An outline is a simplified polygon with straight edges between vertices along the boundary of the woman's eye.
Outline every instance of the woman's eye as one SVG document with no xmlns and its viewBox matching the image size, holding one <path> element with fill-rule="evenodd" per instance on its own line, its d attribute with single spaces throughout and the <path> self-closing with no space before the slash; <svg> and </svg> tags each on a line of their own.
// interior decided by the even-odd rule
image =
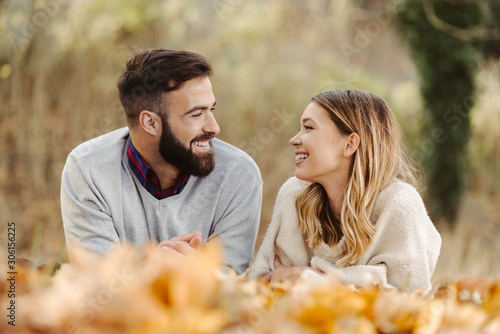
<svg viewBox="0 0 500 334">
<path fill-rule="evenodd" d="M 314 129 L 310 126 L 305 126 L 303 127 L 307 130 L 309 130 Z"/>
</svg>

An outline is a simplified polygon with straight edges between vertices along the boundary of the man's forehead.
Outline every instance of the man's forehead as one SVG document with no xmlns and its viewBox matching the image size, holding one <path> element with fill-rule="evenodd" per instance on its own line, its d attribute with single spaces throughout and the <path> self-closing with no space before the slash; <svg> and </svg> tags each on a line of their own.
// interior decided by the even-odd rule
<svg viewBox="0 0 500 334">
<path fill-rule="evenodd" d="M 215 103 L 215 97 L 213 93 L 211 83 L 208 77 L 198 78 L 192 79 L 184 83 L 180 89 L 166 93 L 166 102 L 168 107 L 179 112 L 185 111 L 197 106 L 204 106 L 210 109 Z"/>
</svg>

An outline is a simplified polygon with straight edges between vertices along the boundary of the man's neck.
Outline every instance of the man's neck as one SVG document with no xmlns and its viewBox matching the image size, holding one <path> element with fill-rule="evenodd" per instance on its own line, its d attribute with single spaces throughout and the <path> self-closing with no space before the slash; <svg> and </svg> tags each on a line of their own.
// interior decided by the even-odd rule
<svg viewBox="0 0 500 334">
<path fill-rule="evenodd" d="M 164 190 L 171 187 L 175 185 L 179 182 L 180 170 L 176 167 L 168 163 L 160 156 L 160 157 L 156 159 L 152 159 L 151 162 L 146 158 L 144 158 L 148 163 L 153 170 L 157 175 L 160 181 L 161 185 L 161 189 Z"/>
<path fill-rule="evenodd" d="M 140 137 L 136 136 L 131 132 L 130 134 L 132 143 L 134 147 L 139 154 L 144 159 L 157 175 L 160 181 L 162 190 L 169 188 L 177 184 L 181 173 L 179 169 L 164 160 L 160 153 L 151 149 L 151 143 L 146 143 L 142 141 Z"/>
</svg>

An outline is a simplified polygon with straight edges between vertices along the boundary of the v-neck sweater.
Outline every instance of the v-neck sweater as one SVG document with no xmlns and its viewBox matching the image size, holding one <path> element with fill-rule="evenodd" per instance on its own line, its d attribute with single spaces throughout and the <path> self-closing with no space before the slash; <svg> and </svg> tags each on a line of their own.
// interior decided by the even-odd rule
<svg viewBox="0 0 500 334">
<path fill-rule="evenodd" d="M 160 242 L 180 235 L 201 231 L 203 244 L 216 239 L 224 243 L 225 263 L 240 273 L 249 266 L 252 256 L 260 221 L 262 194 L 262 181 L 259 169 L 251 157 L 237 148 L 217 139 L 212 139 L 216 163 L 214 170 L 206 177 L 191 176 L 181 193 L 159 200 L 154 197 L 144 188 L 130 168 L 128 161 L 126 142 L 129 137 L 128 128 L 122 128 L 81 144 L 69 154 L 62 174 L 61 189 L 61 203 L 63 222 L 67 244 L 71 258 L 72 244 L 77 243 L 99 254 L 105 254 L 118 243 L 131 243 L 137 246 L 141 246 L 151 241 Z"/>
</svg>

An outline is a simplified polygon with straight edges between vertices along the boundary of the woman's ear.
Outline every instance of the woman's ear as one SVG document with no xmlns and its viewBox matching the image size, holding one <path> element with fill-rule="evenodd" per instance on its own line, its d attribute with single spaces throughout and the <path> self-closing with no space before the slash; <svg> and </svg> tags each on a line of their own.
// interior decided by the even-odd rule
<svg viewBox="0 0 500 334">
<path fill-rule="evenodd" d="M 144 131 L 151 135 L 156 136 L 160 136 L 161 134 L 161 120 L 160 116 L 156 113 L 148 110 L 144 110 L 140 113 L 139 117 L 139 121 L 140 127 L 142 127 Z"/>
<path fill-rule="evenodd" d="M 357 133 L 353 133 L 348 136 L 346 145 L 343 153 L 344 157 L 351 157 L 357 150 L 359 146 L 360 142 L 360 137 Z"/>
</svg>

